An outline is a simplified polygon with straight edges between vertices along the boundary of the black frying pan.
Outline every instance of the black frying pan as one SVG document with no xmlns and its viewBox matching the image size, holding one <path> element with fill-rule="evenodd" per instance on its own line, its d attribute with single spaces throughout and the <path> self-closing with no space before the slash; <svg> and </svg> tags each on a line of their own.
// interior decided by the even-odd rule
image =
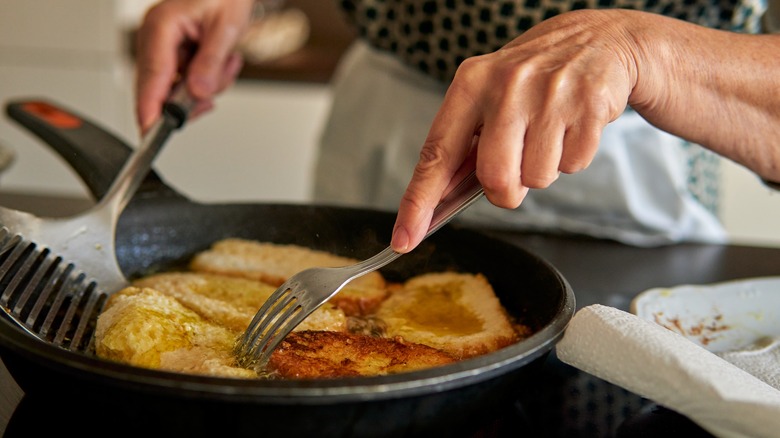
<svg viewBox="0 0 780 438">
<path fill-rule="evenodd" d="M 125 430 L 169 427 L 234 434 L 304 436 L 457 436 L 472 431 L 503 406 L 518 397 L 561 335 L 574 312 L 574 294 L 566 281 L 554 267 L 530 252 L 471 230 L 448 224 L 424 242 L 419 248 L 381 270 L 389 280 L 398 281 L 420 273 L 448 269 L 485 274 L 505 307 L 514 316 L 534 329 L 532 337 L 491 354 L 432 369 L 389 376 L 313 381 L 263 381 L 204 377 L 141 369 L 65 351 L 33 339 L 6 319 L 0 319 L 0 352 L 7 367 L 30 399 L 66 400 L 58 409 L 84 409 L 82 421 L 116 427 L 115 413 L 122 412 L 133 418 L 119 426 Z M 191 201 L 173 190 L 152 172 L 120 218 L 116 239 L 119 264 L 129 278 L 183 267 L 192 255 L 222 238 L 233 237 L 302 245 L 358 259 L 369 257 L 388 245 L 395 214 L 369 210 L 326 206 L 282 204 L 203 204 Z M 130 151 L 127 144 L 80 116 L 57 105 L 20 101 L 7 105 L 8 115 L 42 139 L 73 167 L 97 199 L 104 194 Z M 60 124 L 61 117 L 76 119 L 78 123 Z"/>
</svg>

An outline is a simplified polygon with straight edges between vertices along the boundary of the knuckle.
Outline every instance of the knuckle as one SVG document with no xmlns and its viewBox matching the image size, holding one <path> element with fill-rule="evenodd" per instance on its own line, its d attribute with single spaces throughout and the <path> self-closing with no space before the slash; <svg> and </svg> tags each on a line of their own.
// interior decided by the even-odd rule
<svg viewBox="0 0 780 438">
<path fill-rule="evenodd" d="M 479 179 L 485 190 L 494 193 L 506 193 L 512 189 L 512 186 L 517 182 L 510 182 L 506 174 L 502 173 L 493 172 L 483 175 L 479 175 Z"/>
<path fill-rule="evenodd" d="M 523 173 L 522 178 L 522 182 L 523 186 L 533 189 L 543 189 L 549 187 L 558 177 L 558 172 L 537 171 L 533 172 Z"/>
<path fill-rule="evenodd" d="M 489 201 L 494 205 L 501 208 L 512 209 L 517 208 L 521 203 L 524 197 L 524 192 L 523 187 L 514 187 L 507 191 L 498 191 L 491 189 L 485 188 L 485 194 Z"/>
<path fill-rule="evenodd" d="M 559 167 L 559 171 L 566 174 L 571 174 L 579 172 L 586 169 L 590 165 L 590 160 L 582 158 L 580 159 L 566 159 L 562 160 Z"/>
<path fill-rule="evenodd" d="M 441 138 L 433 138 L 429 137 L 425 141 L 421 149 L 419 156 L 419 161 L 414 171 L 416 172 L 427 175 L 443 163 L 447 162 L 447 157 L 448 155 Z"/>
<path fill-rule="evenodd" d="M 168 4 L 164 2 L 154 5 L 145 12 L 142 23 L 142 28 L 155 28 L 166 25 L 165 24 L 172 12 L 169 12 Z"/>
</svg>

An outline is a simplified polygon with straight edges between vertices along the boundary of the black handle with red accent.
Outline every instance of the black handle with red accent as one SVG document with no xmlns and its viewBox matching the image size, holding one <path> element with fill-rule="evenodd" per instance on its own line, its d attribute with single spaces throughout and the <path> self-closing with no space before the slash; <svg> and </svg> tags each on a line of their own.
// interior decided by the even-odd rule
<svg viewBox="0 0 780 438">
<path fill-rule="evenodd" d="M 60 105 L 45 99 L 21 99 L 6 104 L 6 111 L 10 118 L 14 120 L 34 134 L 61 156 L 78 174 L 96 199 L 102 198 L 109 188 L 133 149 L 117 136 L 84 117 Z M 152 170 L 138 191 L 157 190 L 165 186 Z"/>
</svg>

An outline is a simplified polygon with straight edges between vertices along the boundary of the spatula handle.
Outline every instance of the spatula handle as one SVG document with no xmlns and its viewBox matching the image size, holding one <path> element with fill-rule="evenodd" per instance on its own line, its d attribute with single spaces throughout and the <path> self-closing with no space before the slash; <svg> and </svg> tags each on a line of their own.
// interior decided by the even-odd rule
<svg viewBox="0 0 780 438">
<path fill-rule="evenodd" d="M 63 159 L 80 177 L 95 199 L 102 199 L 132 150 L 130 146 L 118 136 L 83 115 L 49 99 L 31 98 L 18 98 L 6 104 L 6 112 L 10 118 L 39 138 Z M 158 179 L 156 175 L 149 174 L 153 178 Z"/>
<path fill-rule="evenodd" d="M 150 170 L 152 163 L 172 132 L 183 125 L 195 104 L 194 100 L 187 91 L 184 81 L 180 81 L 173 89 L 161 115 L 152 127 L 146 134 L 139 145 L 130 156 L 122 168 L 106 194 L 100 201 L 96 209 L 100 209 L 107 205 L 112 205 L 111 211 L 116 215 L 124 209 Z"/>
</svg>

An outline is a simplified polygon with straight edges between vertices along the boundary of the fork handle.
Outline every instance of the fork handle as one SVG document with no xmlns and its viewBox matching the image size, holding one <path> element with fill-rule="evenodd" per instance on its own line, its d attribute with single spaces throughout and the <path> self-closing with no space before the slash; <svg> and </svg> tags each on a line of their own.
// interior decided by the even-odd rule
<svg viewBox="0 0 780 438">
<path fill-rule="evenodd" d="M 476 170 L 473 170 L 449 193 L 440 202 L 434 210 L 432 220 L 425 238 L 431 235 L 468 207 L 478 200 L 484 195 L 484 191 L 476 176 Z"/>
<path fill-rule="evenodd" d="M 484 191 L 476 176 L 476 171 L 472 171 L 446 196 L 441 201 L 435 208 L 431 224 L 425 238 L 429 237 L 452 219 L 479 199 L 484 195 Z M 373 270 L 380 269 L 402 255 L 388 246 L 388 247 L 372 257 L 357 264 L 356 266 L 361 272 L 350 279 L 353 279 Z"/>
</svg>

